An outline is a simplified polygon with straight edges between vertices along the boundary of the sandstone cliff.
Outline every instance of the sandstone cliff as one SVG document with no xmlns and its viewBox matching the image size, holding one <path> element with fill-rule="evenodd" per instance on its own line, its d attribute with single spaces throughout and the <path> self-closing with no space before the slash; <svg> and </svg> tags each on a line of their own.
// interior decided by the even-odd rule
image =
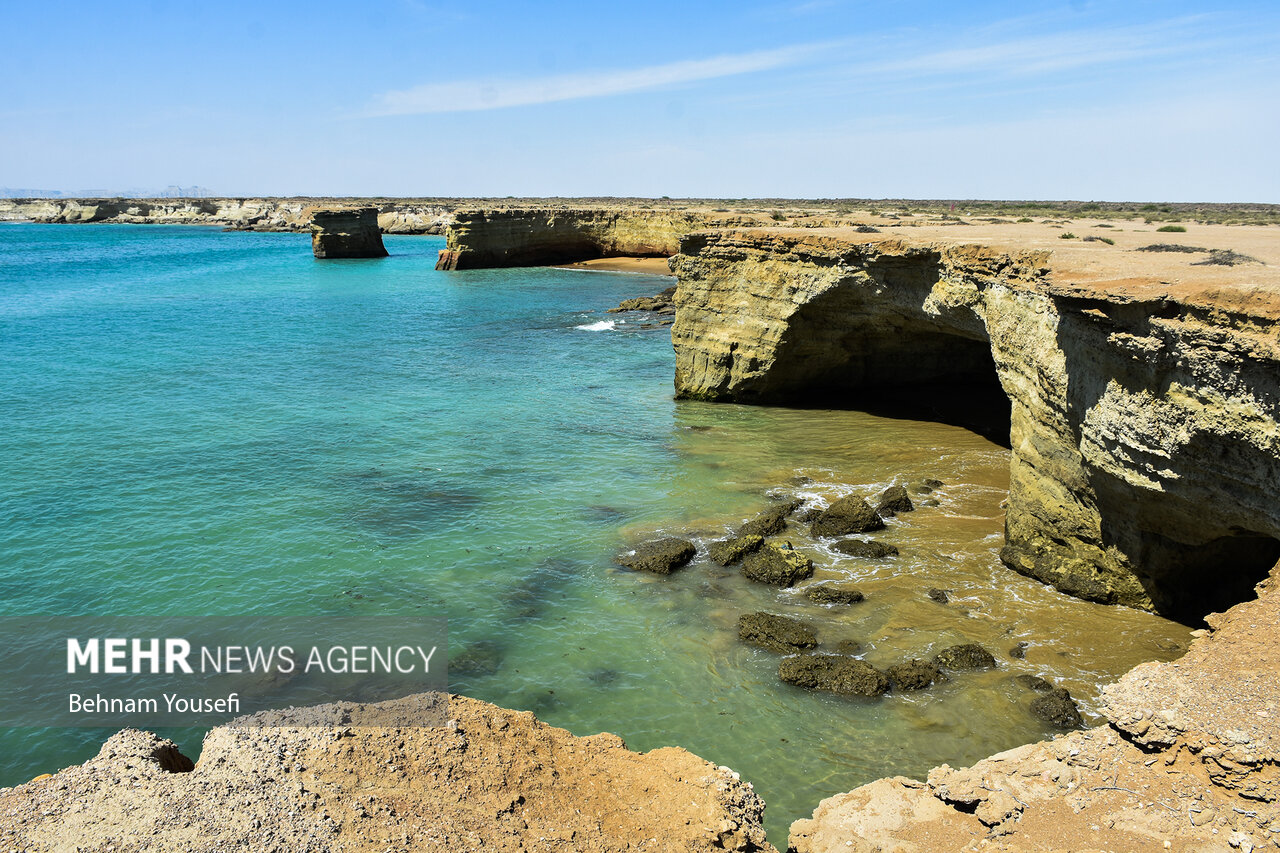
<svg viewBox="0 0 1280 853">
<path fill-rule="evenodd" d="M 387 256 L 379 227 L 377 209 L 372 207 L 317 210 L 311 224 L 313 255 L 319 259 L 363 258 L 378 258 Z"/>
<path fill-rule="evenodd" d="M 446 232 L 446 250 L 442 250 L 437 268 L 448 270 L 564 264 L 596 258 L 627 256 L 669 256 L 678 252 L 680 237 L 699 228 L 764 221 L 764 217 L 747 215 L 731 216 L 685 209 L 649 209 L 609 206 L 571 208 L 508 207 L 457 210 Z"/>
<path fill-rule="evenodd" d="M 872 401 L 884 390 L 927 381 L 998 385 L 1011 402 L 1012 477 L 1004 558 L 1011 567 L 1083 598 L 1156 610 L 1189 621 L 1243 599 L 1280 554 L 1280 304 L 1269 268 L 1232 268 L 1230 286 L 1185 288 L 1159 279 L 1083 281 L 1058 272 L 1050 252 L 840 232 L 758 230 L 701 232 L 685 237 L 672 267 L 679 279 L 674 337 L 677 391 L 683 397 L 758 402 L 797 400 L 826 403 L 837 393 Z"/>
<path fill-rule="evenodd" d="M 619 738 L 606 734 L 580 738 L 537 721 L 531 714 L 504 710 L 475 700 L 451 697 L 448 726 L 407 728 L 259 725 L 256 717 L 210 731 L 194 771 L 172 742 L 129 729 L 112 737 L 94 760 L 18 787 L 0 790 L 0 849 L 28 851 L 103 850 L 158 851 L 349 851 L 355 853 L 395 850 L 605 851 L 770 851 L 761 826 L 763 803 L 737 775 L 675 747 L 639 754 L 628 751 Z M 290 712 L 271 712 L 277 723 Z"/>
<path fill-rule="evenodd" d="M 213 198 L 199 199 L 0 199 L 0 221 L 29 221 L 54 224 L 94 223 L 215 225 L 238 230 L 274 231 L 308 231 L 316 211 L 349 200 L 317 199 Z M 455 204 L 448 201 L 385 200 L 376 202 L 379 226 L 384 233 L 407 234 L 441 234 Z"/>
<path fill-rule="evenodd" d="M 1047 851 L 1252 851 L 1280 847 L 1280 697 L 1275 681 L 1280 662 L 1280 582 L 1268 580 L 1257 598 L 1209 620 L 1213 627 L 1178 662 L 1140 665 L 1105 690 L 1104 708 L 1109 724 L 994 755 L 967 769 L 935 768 L 924 783 L 903 778 L 884 779 L 823 801 L 810 819 L 793 823 L 789 847 L 797 853 L 923 853 L 940 850 Z"/>
</svg>

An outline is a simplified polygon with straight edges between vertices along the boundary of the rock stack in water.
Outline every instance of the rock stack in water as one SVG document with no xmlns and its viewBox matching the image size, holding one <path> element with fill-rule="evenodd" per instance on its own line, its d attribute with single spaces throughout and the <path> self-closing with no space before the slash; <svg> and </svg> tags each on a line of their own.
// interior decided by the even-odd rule
<svg viewBox="0 0 1280 853">
<path fill-rule="evenodd" d="M 311 228 L 313 255 L 319 259 L 352 258 L 375 258 L 387 256 L 378 224 L 376 207 L 318 210 L 314 215 Z"/>
</svg>

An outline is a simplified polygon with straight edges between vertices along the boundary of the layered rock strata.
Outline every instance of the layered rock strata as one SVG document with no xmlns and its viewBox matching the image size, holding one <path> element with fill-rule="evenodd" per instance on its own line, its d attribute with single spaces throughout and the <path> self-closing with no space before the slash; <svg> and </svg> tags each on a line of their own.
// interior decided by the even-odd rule
<svg viewBox="0 0 1280 853">
<path fill-rule="evenodd" d="M 576 208 L 511 207 L 456 210 L 446 233 L 446 247 L 440 254 L 437 269 L 448 270 L 564 264 L 605 257 L 665 257 L 677 253 L 682 236 L 700 228 L 748 224 L 763 221 L 764 217 L 747 215 L 723 216 L 714 213 L 679 209 L 649 209 L 608 207 Z"/>
<path fill-rule="evenodd" d="M 302 232 L 309 231 L 315 211 L 350 200 L 320 199 L 208 198 L 202 199 L 114 199 L 0 199 L 0 221 L 29 221 L 48 224 L 73 224 L 88 223 L 214 225 L 235 230 Z M 379 229 L 386 234 L 442 234 L 456 204 L 449 201 L 384 200 L 376 203 Z"/>
<path fill-rule="evenodd" d="M 349 209 L 329 209 L 316 211 L 311 225 L 313 254 L 317 259 L 376 258 L 387 256 L 378 224 L 377 210 L 372 207 Z"/>
<path fill-rule="evenodd" d="M 939 850 L 1048 851 L 1102 850 L 1251 851 L 1280 848 L 1280 695 L 1273 676 L 1280 668 L 1280 583 L 1269 579 L 1258 597 L 1208 621 L 1212 627 L 1178 662 L 1141 664 L 1104 691 L 1105 725 L 1000 753 L 965 769 L 935 768 L 923 782 L 900 777 L 884 779 L 824 800 L 810 818 L 793 823 L 788 847 L 796 853 L 870 853 L 890 850 L 911 853 Z"/>
<path fill-rule="evenodd" d="M 673 334 L 676 390 L 681 397 L 746 402 L 822 402 L 849 397 L 864 404 L 922 382 L 1000 388 L 1011 403 L 1011 482 L 1003 557 L 1009 566 L 1082 598 L 1149 609 L 1190 620 L 1243 599 L 1280 556 L 1280 298 L 1271 279 L 1253 283 L 1254 268 L 1237 268 L 1230 286 L 1188 289 L 1149 279 L 1082 283 L 1054 270 L 1049 251 L 1001 249 L 943 241 L 910 242 L 846 232 L 759 230 L 702 231 L 685 237 L 671 267 L 679 278 Z"/>
<path fill-rule="evenodd" d="M 273 712 L 270 727 L 248 720 L 210 731 L 194 770 L 171 742 L 130 729 L 111 737 L 94 760 L 0 793 L 0 849 L 36 852 L 74 850 L 193 851 L 257 850 L 381 852 L 389 850 L 660 851 L 774 851 L 764 840 L 761 799 L 737 775 L 675 747 L 634 754 L 609 733 L 580 738 L 537 721 L 530 713 L 508 711 L 473 699 L 450 697 L 448 726 L 409 728 L 280 725 L 284 712 Z"/>
</svg>

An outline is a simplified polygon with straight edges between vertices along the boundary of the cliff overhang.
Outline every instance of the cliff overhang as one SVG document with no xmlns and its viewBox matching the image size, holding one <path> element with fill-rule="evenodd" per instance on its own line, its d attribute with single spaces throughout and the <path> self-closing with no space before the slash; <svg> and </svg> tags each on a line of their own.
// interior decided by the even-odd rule
<svg viewBox="0 0 1280 853">
<path fill-rule="evenodd" d="M 1190 622 L 1245 599 L 1280 556 L 1280 302 L 1271 286 L 1244 281 L 1223 291 L 1188 290 L 1157 279 L 1083 283 L 1057 271 L 1049 251 L 1004 249 L 950 240 L 869 239 L 859 234 L 758 229 L 701 231 L 687 235 L 671 265 L 679 280 L 673 336 L 676 390 L 680 397 L 757 403 L 874 400 L 918 383 L 999 385 L 1010 404 L 1011 483 L 1003 558 L 1009 567 L 1084 599 L 1148 609 Z"/>
</svg>

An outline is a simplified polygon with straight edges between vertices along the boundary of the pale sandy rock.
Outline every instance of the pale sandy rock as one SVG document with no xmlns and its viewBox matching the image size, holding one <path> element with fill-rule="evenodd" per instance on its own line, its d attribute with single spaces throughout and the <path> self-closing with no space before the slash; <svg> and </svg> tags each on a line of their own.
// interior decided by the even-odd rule
<svg viewBox="0 0 1280 853">
<path fill-rule="evenodd" d="M 211 730 L 194 771 L 174 773 L 173 744 L 130 730 L 114 736 L 93 760 L 19 787 L 0 790 L 0 849 L 29 851 L 351 851 L 355 853 L 420 850 L 571 851 L 768 851 L 761 823 L 763 803 L 738 776 L 675 747 L 634 754 L 608 733 L 581 738 L 539 722 L 531 714 L 504 710 L 477 700 L 450 698 L 449 725 L 429 728 L 263 727 L 228 726 Z"/>
</svg>

